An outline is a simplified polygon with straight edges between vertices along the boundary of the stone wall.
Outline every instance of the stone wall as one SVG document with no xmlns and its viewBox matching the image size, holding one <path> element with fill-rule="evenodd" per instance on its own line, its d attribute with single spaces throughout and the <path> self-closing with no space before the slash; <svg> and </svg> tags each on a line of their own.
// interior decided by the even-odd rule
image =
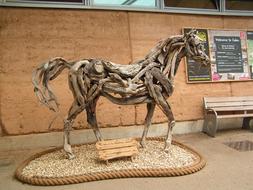
<svg viewBox="0 0 253 190">
<path fill-rule="evenodd" d="M 126 64 L 136 59 L 140 59 L 161 39 L 171 35 L 180 34 L 183 27 L 221 28 L 253 29 L 253 17 L 204 16 L 200 15 L 192 15 L 136 12 L 118 11 L 50 9 L 8 8 L 0 8 L 0 116 L 1 134 L 6 135 L 14 135 L 62 130 L 62 119 L 66 114 L 72 100 L 72 95 L 68 89 L 67 80 L 67 71 L 63 72 L 57 79 L 52 82 L 52 86 L 61 104 L 60 113 L 49 130 L 48 125 L 57 114 L 38 104 L 37 100 L 33 93 L 31 81 L 31 73 L 35 67 L 53 57 L 60 56 L 68 60 L 74 60 L 93 57 L 107 59 L 117 63 Z M 253 82 L 212 83 L 200 84 L 186 84 L 185 66 L 182 60 L 176 79 L 176 88 L 172 97 L 168 99 L 178 121 L 203 119 L 202 106 L 202 97 L 207 96 L 253 95 Z M 131 106 L 121 106 L 112 104 L 102 97 L 98 102 L 97 113 L 98 122 L 101 127 L 111 127 L 141 124 L 144 120 L 146 112 L 145 105 Z M 79 115 L 74 128 L 87 128 L 86 116 L 85 112 Z M 158 108 L 152 122 L 157 123 L 165 122 L 166 119 Z"/>
</svg>

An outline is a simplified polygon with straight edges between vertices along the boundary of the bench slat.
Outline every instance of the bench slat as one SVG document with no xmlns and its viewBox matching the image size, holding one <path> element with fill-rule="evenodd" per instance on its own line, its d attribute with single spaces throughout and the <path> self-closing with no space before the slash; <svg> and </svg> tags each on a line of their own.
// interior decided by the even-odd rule
<svg viewBox="0 0 253 190">
<path fill-rule="evenodd" d="M 240 106 L 234 107 L 236 106 L 232 106 L 230 107 L 221 107 L 211 108 L 207 108 L 207 110 L 210 109 L 217 111 L 244 111 L 244 110 L 246 111 L 253 110 L 253 106 Z"/>
<path fill-rule="evenodd" d="M 226 102 L 241 101 L 253 101 L 253 96 L 243 96 L 241 97 L 204 97 L 204 102 Z"/>
<path fill-rule="evenodd" d="M 253 101 L 251 102 L 221 102 L 211 103 L 207 103 L 206 106 L 208 108 L 223 107 L 229 107 L 244 106 L 253 106 Z"/>
<path fill-rule="evenodd" d="M 246 117 L 253 117 L 253 114 L 234 114 L 232 115 L 218 115 L 217 118 L 233 118 Z"/>
</svg>

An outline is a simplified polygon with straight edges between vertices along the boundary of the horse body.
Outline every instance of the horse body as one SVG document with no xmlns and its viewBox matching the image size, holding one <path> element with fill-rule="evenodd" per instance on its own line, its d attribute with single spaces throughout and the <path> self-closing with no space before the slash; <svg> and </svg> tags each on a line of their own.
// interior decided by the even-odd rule
<svg viewBox="0 0 253 190">
<path fill-rule="evenodd" d="M 129 65 L 122 65 L 99 59 L 86 59 L 70 63 L 61 58 L 55 58 L 37 68 L 33 74 L 33 82 L 35 91 L 40 101 L 53 110 L 56 110 L 58 103 L 56 98 L 48 85 L 49 81 L 57 77 L 63 69 L 69 68 L 69 86 L 73 94 L 74 100 L 69 110 L 68 115 L 64 122 L 64 149 L 70 159 L 74 158 L 71 148 L 69 136 L 70 130 L 76 116 L 84 110 L 86 110 L 87 116 L 87 120 L 93 130 L 97 140 L 103 140 L 97 124 L 96 113 L 96 104 L 100 96 L 104 96 L 112 102 L 117 104 L 128 105 L 147 103 L 147 114 L 145 119 L 144 128 L 141 141 L 141 144 L 144 148 L 147 134 L 156 105 L 161 109 L 168 119 L 168 128 L 165 147 L 170 146 L 172 139 L 171 133 L 175 122 L 173 114 L 169 105 L 166 100 L 173 93 L 174 85 L 174 77 L 177 71 L 180 62 L 183 57 L 187 55 L 205 64 L 209 61 L 203 50 L 200 41 L 192 31 L 187 34 L 188 35 L 171 37 L 158 43 L 144 59 Z"/>
</svg>

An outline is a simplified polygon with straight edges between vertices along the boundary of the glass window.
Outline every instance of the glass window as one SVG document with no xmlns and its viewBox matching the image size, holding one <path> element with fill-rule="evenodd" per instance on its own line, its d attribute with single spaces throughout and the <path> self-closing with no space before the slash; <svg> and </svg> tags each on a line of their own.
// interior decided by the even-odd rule
<svg viewBox="0 0 253 190">
<path fill-rule="evenodd" d="M 83 0 L 16 0 L 16 2 L 36 2 L 34 3 L 39 2 L 37 3 L 41 2 L 45 2 L 50 3 L 48 2 L 56 3 L 61 2 L 65 3 L 63 2 L 74 3 L 83 3 Z"/>
<path fill-rule="evenodd" d="M 219 7 L 219 0 L 164 0 L 164 3 L 165 7 L 169 7 L 184 8 L 189 8 L 206 9 L 218 9 Z"/>
<path fill-rule="evenodd" d="M 253 11 L 253 0 L 226 0 L 225 3 L 226 9 L 229 10 L 236 10 Z"/>
<path fill-rule="evenodd" d="M 155 8 L 156 6 L 156 0 L 93 0 L 93 4 L 95 5 L 108 6 L 125 6 L 142 7 L 146 7 L 153 8 L 151 7 Z"/>
</svg>

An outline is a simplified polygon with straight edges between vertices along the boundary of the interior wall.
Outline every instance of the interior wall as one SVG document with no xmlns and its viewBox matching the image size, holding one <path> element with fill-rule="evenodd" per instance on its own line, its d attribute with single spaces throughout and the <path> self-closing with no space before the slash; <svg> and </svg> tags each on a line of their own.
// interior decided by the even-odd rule
<svg viewBox="0 0 253 190">
<path fill-rule="evenodd" d="M 72 95 L 68 88 L 67 71 L 63 72 L 57 79 L 52 82 L 52 87 L 61 104 L 60 113 L 53 113 L 43 106 L 39 104 L 34 94 L 31 79 L 32 70 L 40 64 L 54 57 L 62 57 L 68 60 L 76 60 L 84 58 L 100 58 L 123 64 L 127 64 L 132 61 L 143 58 L 147 53 L 158 41 L 171 35 L 181 34 L 183 27 L 230 29 L 253 29 L 253 17 L 239 17 L 194 15 L 116 11 L 88 10 L 17 8 L 1 8 L 0 10 L 0 110 L 1 134 L 6 135 L 14 135 L 54 131 L 63 129 L 62 120 L 65 116 L 72 101 Z M 203 96 L 224 96 L 253 95 L 253 82 L 231 82 L 221 83 L 187 84 L 184 61 L 182 61 L 175 81 L 175 93 L 168 99 L 177 121 L 203 119 Z M 102 97 L 98 102 L 97 113 L 97 119 L 101 127 L 110 127 L 134 125 L 143 123 L 146 112 L 146 105 L 130 106 L 121 106 L 113 104 Z M 76 129 L 88 127 L 85 112 L 79 115 L 74 125 Z M 165 122 L 166 118 L 157 108 L 153 121 L 155 123 Z M 48 124 L 56 117 L 50 129 Z"/>
</svg>

